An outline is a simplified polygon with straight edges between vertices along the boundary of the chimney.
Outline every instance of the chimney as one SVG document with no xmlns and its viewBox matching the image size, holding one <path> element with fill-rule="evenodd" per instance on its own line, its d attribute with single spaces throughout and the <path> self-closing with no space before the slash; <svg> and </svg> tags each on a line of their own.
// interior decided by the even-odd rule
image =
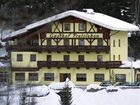
<svg viewBox="0 0 140 105">
<path fill-rule="evenodd" d="M 82 10 L 86 11 L 86 13 L 90 14 L 94 14 L 95 13 L 93 9 L 84 9 Z"/>
</svg>

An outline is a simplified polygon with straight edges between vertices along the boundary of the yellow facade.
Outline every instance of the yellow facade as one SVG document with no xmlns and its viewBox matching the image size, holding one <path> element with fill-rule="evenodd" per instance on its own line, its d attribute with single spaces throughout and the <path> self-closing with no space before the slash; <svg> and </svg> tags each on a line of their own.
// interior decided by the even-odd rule
<svg viewBox="0 0 140 105">
<path fill-rule="evenodd" d="M 110 49 L 108 53 L 104 52 L 100 52 L 92 51 L 87 53 L 86 51 L 79 52 L 73 51 L 69 52 L 65 51 L 66 52 L 62 51 L 58 53 L 57 51 L 48 52 L 42 51 L 12 51 L 11 54 L 11 66 L 14 68 L 38 68 L 37 72 L 33 70 L 29 71 L 20 71 L 22 70 L 16 71 L 12 71 L 12 83 L 26 83 L 45 84 L 49 84 L 53 82 L 60 82 L 60 74 L 65 73 L 66 73 L 70 74 L 70 78 L 72 82 L 73 82 L 77 85 L 87 85 L 93 83 L 101 83 L 95 81 L 95 74 L 103 74 L 104 76 L 104 80 L 113 81 L 112 76 L 114 79 L 116 74 L 125 74 L 126 76 L 126 80 L 127 82 L 131 82 L 134 80 L 132 74 L 131 69 L 128 69 L 114 68 L 101 67 L 97 68 L 93 67 L 85 68 L 87 67 L 82 67 L 76 68 L 78 67 L 74 67 L 66 68 L 68 67 L 63 67 L 57 68 L 59 67 L 52 67 L 50 68 L 46 67 L 42 67 L 40 68 L 39 69 L 37 63 L 39 61 L 47 61 L 47 55 L 51 55 L 51 60 L 54 61 L 64 61 L 64 55 L 69 55 L 69 61 L 78 61 L 78 56 L 80 55 L 84 55 L 84 61 L 93 61 L 97 62 L 97 56 L 100 55 L 102 56 L 102 61 L 123 61 L 127 60 L 128 55 L 128 45 L 127 32 L 117 31 L 111 31 L 109 37 L 108 41 L 108 45 Z M 98 46 L 98 39 L 103 39 L 103 33 L 101 32 L 97 32 L 97 29 L 94 24 L 87 22 L 85 22 L 86 26 L 85 30 L 89 31 L 88 35 L 86 31 L 79 31 L 79 23 L 70 23 L 70 30 L 65 32 L 63 28 L 64 24 L 58 22 L 60 21 L 57 22 L 52 23 L 52 30 L 50 30 L 54 33 L 48 32 L 47 33 L 46 31 L 44 40 L 42 42 L 41 35 L 43 34 L 39 33 L 37 34 L 38 38 L 39 46 L 42 43 L 43 46 L 47 45 L 47 38 L 77 38 L 76 40 L 76 44 L 78 47 L 78 40 L 84 37 L 81 36 L 87 35 L 91 36 L 94 40 L 92 44 L 92 46 Z M 44 73 L 54 73 L 54 80 L 52 81 L 44 81 Z M 25 73 L 25 80 L 23 81 L 16 81 L 15 78 L 15 73 Z M 38 73 L 38 80 L 34 81 L 30 81 L 29 78 L 28 73 Z M 86 74 L 86 81 L 77 81 L 77 77 L 75 76 L 79 73 L 80 74 L 81 73 Z M 30 61 L 30 55 L 35 53 L 36 57 L 36 61 Z M 17 62 L 17 54 L 22 54 L 23 58 L 23 60 L 19 62 L 18 60 Z M 64 44 L 64 40 L 60 40 L 60 41 L 57 46 L 63 46 Z M 12 41 L 11 42 L 12 45 L 17 45 L 18 40 L 14 39 L 16 40 Z M 88 46 L 90 45 L 88 41 L 89 40 L 84 40 L 84 45 Z M 54 47 L 56 44 L 55 40 L 52 40 L 51 43 Z M 103 46 L 107 46 L 107 44 L 106 40 L 103 40 Z M 70 41 L 69 45 L 72 45 L 72 41 Z M 69 32 L 73 32 L 70 35 Z M 59 33 L 63 32 L 61 35 Z M 89 37 L 87 36 L 86 36 L 87 39 Z"/>
<path fill-rule="evenodd" d="M 63 73 L 70 73 L 71 77 L 71 81 L 75 83 L 77 85 L 88 85 L 92 83 L 96 83 L 98 84 L 101 82 L 96 82 L 94 78 L 94 74 L 104 74 L 104 79 L 105 81 L 109 81 L 110 80 L 110 76 L 114 76 L 114 81 L 115 79 L 115 75 L 118 74 L 125 74 L 126 76 L 126 80 L 127 82 L 131 82 L 135 81 L 132 79 L 134 79 L 134 75 L 132 75 L 132 72 L 134 72 L 130 69 L 110 69 L 112 70 L 102 68 L 98 69 L 95 69 L 91 68 L 87 70 L 88 69 L 82 68 L 78 69 L 76 68 L 72 68 L 68 69 L 64 68 L 59 69 L 55 68 L 47 69 L 49 68 L 43 68 L 38 71 L 34 72 L 35 71 L 29 72 L 25 72 L 25 81 L 21 82 L 23 81 L 15 81 L 15 73 L 14 71 L 12 74 L 13 80 L 12 80 L 14 84 L 17 83 L 32 84 L 30 83 L 41 84 L 49 84 L 53 82 L 60 82 L 60 74 Z M 83 82 L 81 81 L 82 82 L 77 82 L 76 78 L 76 74 L 79 73 L 85 73 L 87 77 L 86 79 L 87 80 Z M 52 81 L 44 81 L 44 73 L 54 73 L 54 80 Z M 30 81 L 29 78 L 28 73 L 39 73 L 39 77 L 37 81 Z M 23 71 L 21 72 L 16 72 L 17 73 L 23 73 Z"/>
<path fill-rule="evenodd" d="M 110 48 L 111 46 L 110 50 L 111 48 L 110 55 L 111 60 L 114 60 L 113 57 L 114 56 L 115 56 L 115 60 L 118 60 L 119 60 L 119 54 L 120 56 L 120 60 L 122 61 L 127 61 L 128 57 L 128 36 L 127 32 L 114 31 L 110 33 L 112 34 L 110 35 L 111 37 L 110 41 L 111 39 L 111 44 Z M 119 45 L 120 42 L 120 47 Z M 112 45 L 115 44 L 114 46 Z"/>
</svg>

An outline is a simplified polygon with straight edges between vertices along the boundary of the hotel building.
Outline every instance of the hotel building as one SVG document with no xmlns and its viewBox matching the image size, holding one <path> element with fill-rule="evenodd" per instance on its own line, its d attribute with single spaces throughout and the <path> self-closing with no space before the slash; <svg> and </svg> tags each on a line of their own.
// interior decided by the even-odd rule
<svg viewBox="0 0 140 105">
<path fill-rule="evenodd" d="M 87 85 L 91 83 L 99 83 L 103 81 L 107 81 L 118 82 L 125 81 L 130 82 L 134 81 L 134 73 L 131 69 L 127 68 L 121 68 L 122 62 L 127 60 L 128 56 L 128 31 L 137 31 L 138 27 L 129 23 L 123 21 L 109 16 L 104 14 L 93 12 L 82 12 L 74 10 L 70 10 L 36 22 L 27 26 L 8 35 L 3 38 L 4 41 L 8 41 L 7 50 L 9 53 L 11 60 L 11 82 L 14 84 L 20 83 L 27 84 L 49 84 L 53 82 L 60 82 L 64 81 L 67 77 L 73 82 L 77 85 Z"/>
</svg>

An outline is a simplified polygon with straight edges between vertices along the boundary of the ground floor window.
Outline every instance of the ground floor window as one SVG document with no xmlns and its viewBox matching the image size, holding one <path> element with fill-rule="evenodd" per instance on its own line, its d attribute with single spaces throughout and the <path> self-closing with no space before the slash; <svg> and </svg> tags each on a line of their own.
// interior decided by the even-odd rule
<svg viewBox="0 0 140 105">
<path fill-rule="evenodd" d="M 84 73 L 80 73 L 76 75 L 77 82 L 78 81 L 86 81 L 86 74 Z"/>
<path fill-rule="evenodd" d="M 126 80 L 126 74 L 116 74 L 115 79 L 116 77 L 116 82 L 125 82 Z"/>
<path fill-rule="evenodd" d="M 25 73 L 15 73 L 15 80 L 18 81 L 24 81 L 25 79 Z"/>
<path fill-rule="evenodd" d="M 29 73 L 29 80 L 32 81 L 37 81 L 38 79 L 38 73 Z"/>
<path fill-rule="evenodd" d="M 140 81 L 140 74 L 137 74 L 137 81 Z"/>
<path fill-rule="evenodd" d="M 98 82 L 104 81 L 104 74 L 94 74 L 94 79 L 97 83 Z"/>
<path fill-rule="evenodd" d="M 44 80 L 47 81 L 54 81 L 54 73 L 44 73 Z"/>
<path fill-rule="evenodd" d="M 0 72 L 0 82 L 9 82 L 7 81 L 8 79 L 8 73 L 6 72 Z"/>
</svg>

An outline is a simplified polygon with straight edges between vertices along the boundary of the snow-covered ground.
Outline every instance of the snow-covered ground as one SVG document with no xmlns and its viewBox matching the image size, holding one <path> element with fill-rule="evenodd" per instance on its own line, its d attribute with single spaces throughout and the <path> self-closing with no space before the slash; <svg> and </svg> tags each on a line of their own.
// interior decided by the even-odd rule
<svg viewBox="0 0 140 105">
<path fill-rule="evenodd" d="M 140 97 L 140 89 L 120 89 L 119 87 L 115 87 L 111 86 L 103 89 L 99 86 L 95 84 L 92 84 L 88 86 L 87 87 L 85 90 L 78 88 L 77 88 L 74 86 L 70 85 L 71 88 L 72 86 L 72 105 L 140 105 L 140 101 L 139 101 L 138 97 Z M 26 91 L 28 95 L 32 95 L 36 96 L 34 97 L 36 104 L 34 105 L 60 105 L 60 100 L 61 102 L 60 96 L 51 88 L 59 89 L 63 86 L 67 84 L 72 84 L 71 80 L 66 82 L 60 83 L 54 83 L 49 86 L 44 86 L 46 85 L 40 86 L 35 86 L 30 88 L 30 87 L 25 88 Z M 20 100 L 19 102 L 21 95 L 21 89 L 18 89 L 17 91 L 16 87 L 14 90 L 10 92 L 10 98 L 9 96 L 10 105 L 20 105 Z M 6 105 L 6 100 L 7 100 L 6 96 L 0 96 L 0 105 Z M 96 92 L 89 92 L 86 90 L 92 89 L 92 88 L 96 89 L 100 89 L 102 90 L 100 90 Z M 111 89 L 116 89 L 117 91 L 112 92 L 107 90 L 113 90 Z M 29 98 L 30 97 L 26 98 L 29 99 Z"/>
<path fill-rule="evenodd" d="M 121 89 L 116 92 L 107 92 L 105 89 L 97 92 L 87 92 L 80 89 L 74 89 L 72 90 L 73 98 L 73 105 L 140 105 L 140 101 L 139 101 L 138 97 L 140 97 L 140 89 L 131 89 L 121 90 Z"/>
</svg>

